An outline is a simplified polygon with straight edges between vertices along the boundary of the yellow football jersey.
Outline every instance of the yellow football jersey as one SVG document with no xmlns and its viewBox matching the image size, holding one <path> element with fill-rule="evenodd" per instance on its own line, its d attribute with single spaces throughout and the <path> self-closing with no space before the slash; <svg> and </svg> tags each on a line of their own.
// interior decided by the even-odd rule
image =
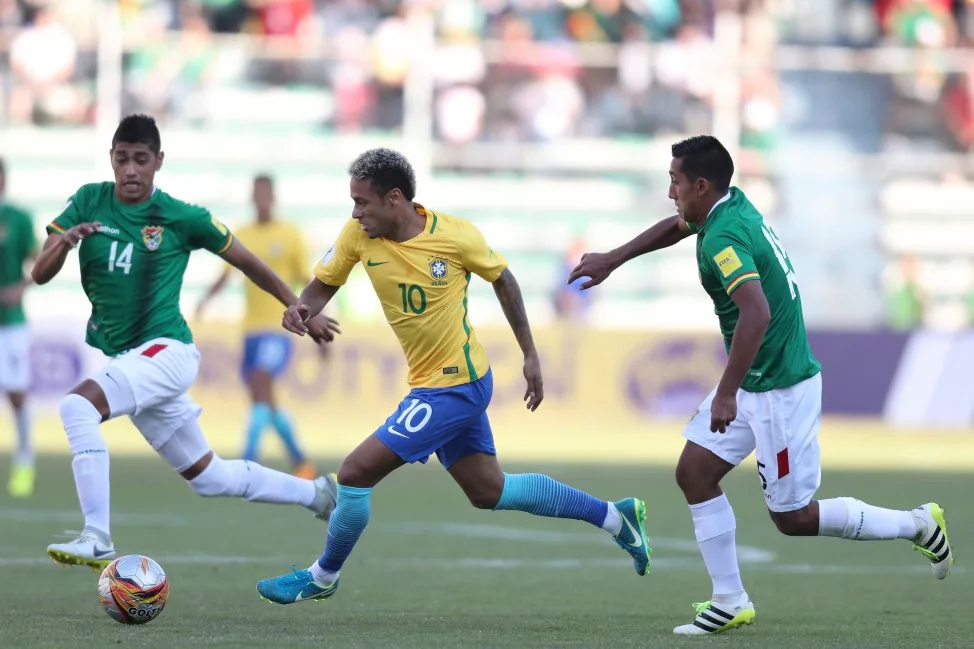
<svg viewBox="0 0 974 649">
<path fill-rule="evenodd" d="M 297 227 L 288 223 L 274 220 L 268 223 L 251 223 L 234 231 L 235 236 L 252 252 L 263 261 L 286 282 L 293 286 L 304 286 L 310 279 L 307 272 L 308 256 L 302 233 Z M 282 332 L 281 324 L 284 307 L 272 296 L 246 279 L 245 284 L 245 313 L 243 323 L 245 334 L 265 331 Z"/>
<path fill-rule="evenodd" d="M 343 228 L 335 244 L 315 266 L 314 275 L 319 281 L 332 286 L 342 286 L 356 263 L 362 262 L 380 300 L 387 320 L 398 338 L 407 359 L 410 387 L 447 387 L 472 382 L 483 376 L 489 368 L 485 350 L 477 339 L 467 315 L 467 294 L 472 272 L 489 282 L 495 281 L 507 267 L 507 261 L 488 246 L 479 230 L 469 221 L 414 205 L 427 220 L 424 232 L 407 241 L 399 243 L 382 238 L 369 239 L 356 220 L 350 219 Z"/>
</svg>

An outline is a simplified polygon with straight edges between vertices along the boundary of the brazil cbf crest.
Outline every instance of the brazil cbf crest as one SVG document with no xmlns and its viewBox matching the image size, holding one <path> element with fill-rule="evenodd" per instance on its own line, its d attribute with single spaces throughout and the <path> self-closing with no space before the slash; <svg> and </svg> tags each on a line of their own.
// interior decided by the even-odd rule
<svg viewBox="0 0 974 649">
<path fill-rule="evenodd" d="M 146 226 L 141 231 L 143 242 L 149 251 L 155 251 L 161 246 L 163 239 L 164 227 L 160 226 Z"/>
<path fill-rule="evenodd" d="M 430 273 L 433 280 L 431 285 L 435 286 L 446 285 L 448 272 L 448 264 L 445 258 L 439 257 L 434 257 L 429 260 Z"/>
</svg>

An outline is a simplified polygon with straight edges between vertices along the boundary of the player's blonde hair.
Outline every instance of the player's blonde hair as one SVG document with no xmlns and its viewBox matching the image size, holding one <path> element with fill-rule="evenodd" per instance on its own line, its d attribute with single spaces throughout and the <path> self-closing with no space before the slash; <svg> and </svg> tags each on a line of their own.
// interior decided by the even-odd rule
<svg viewBox="0 0 974 649">
<path fill-rule="evenodd" d="M 408 201 L 412 201 L 416 193 L 416 178 L 412 165 L 402 153 L 386 148 L 374 148 L 362 153 L 349 165 L 348 172 L 351 177 L 360 180 L 370 179 L 372 188 L 381 196 L 385 196 L 392 189 L 398 189 Z"/>
</svg>

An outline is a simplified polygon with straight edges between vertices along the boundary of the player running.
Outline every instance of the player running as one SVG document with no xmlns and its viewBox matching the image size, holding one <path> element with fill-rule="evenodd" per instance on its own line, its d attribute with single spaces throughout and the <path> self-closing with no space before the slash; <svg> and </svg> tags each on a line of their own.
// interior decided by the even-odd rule
<svg viewBox="0 0 974 649">
<path fill-rule="evenodd" d="M 387 475 L 405 463 L 424 462 L 434 453 L 476 508 L 522 511 L 541 516 L 581 520 L 608 531 L 619 545 L 632 556 L 637 574 L 646 575 L 651 557 L 645 530 L 645 504 L 634 497 L 608 503 L 540 474 L 506 474 L 498 464 L 486 410 L 492 395 L 493 379 L 485 351 L 477 339 L 467 315 L 467 291 L 472 272 L 491 283 L 523 353 L 527 408 L 533 412 L 544 399 L 540 364 L 518 285 L 504 258 L 489 247 L 480 232 L 467 220 L 440 213 L 413 202 L 417 182 L 411 165 L 399 152 L 376 148 L 360 155 L 349 167 L 353 212 L 334 245 L 314 269 L 315 277 L 302 292 L 297 305 L 289 307 L 284 316 L 284 327 L 303 336 L 308 318 L 317 315 L 338 290 L 356 264 L 362 261 L 408 361 L 410 392 L 388 419 L 343 461 L 338 473 L 338 505 L 331 517 L 324 554 L 308 569 L 258 582 L 257 589 L 263 597 L 280 604 L 331 597 L 339 586 L 339 572 L 369 521 L 371 490 Z"/>
<path fill-rule="evenodd" d="M 204 208 L 181 202 L 155 187 L 154 178 L 163 163 L 159 132 L 153 118 L 136 114 L 122 119 L 115 133 L 110 153 L 115 182 L 88 184 L 79 189 L 47 229 L 49 235 L 31 273 L 38 285 L 48 283 L 61 269 L 71 248 L 79 247 L 81 283 L 92 306 L 85 342 L 113 358 L 108 365 L 73 389 L 60 403 L 60 414 L 73 456 L 72 467 L 85 525 L 78 539 L 48 546 L 48 555 L 58 563 L 103 568 L 115 555 L 109 528 L 109 457 L 99 424 L 125 414 L 159 455 L 202 497 L 234 496 L 257 502 L 301 504 L 325 519 L 334 507 L 334 480 L 322 477 L 313 482 L 240 460 L 223 460 L 211 450 L 197 421 L 201 408 L 186 394 L 199 369 L 200 355 L 178 306 L 183 278 L 191 251 L 202 248 L 221 256 L 286 306 L 297 303 L 293 291 Z M 312 339 L 331 339 L 338 323 L 321 316 L 309 323 Z"/>
<path fill-rule="evenodd" d="M 33 493 L 35 480 L 34 457 L 31 439 L 31 425 L 27 397 L 30 381 L 29 334 L 22 302 L 24 292 L 31 282 L 24 272 L 25 264 L 36 256 L 37 248 L 31 215 L 5 201 L 6 174 L 4 162 L 0 158 L 0 392 L 6 392 L 13 411 L 17 440 L 8 486 L 9 494 L 14 497 L 28 497 Z"/>
<path fill-rule="evenodd" d="M 281 330 L 279 310 L 276 299 L 252 282 L 245 282 L 246 309 L 243 322 L 245 331 L 242 374 L 248 386 L 252 406 L 243 459 L 257 462 L 260 439 L 265 428 L 272 425 L 286 447 L 295 475 L 310 479 L 315 477 L 316 471 L 297 444 L 295 431 L 290 416 L 276 401 L 274 395 L 274 382 L 286 370 L 292 356 L 292 340 L 288 333 Z M 302 233 L 297 227 L 275 218 L 273 179 L 267 175 L 258 175 L 253 182 L 253 199 L 257 221 L 235 231 L 235 237 L 292 286 L 307 281 L 307 256 Z M 234 268 L 229 264 L 201 301 L 197 309 L 197 317 L 201 316 L 210 300 L 223 290 Z"/>
<path fill-rule="evenodd" d="M 945 579 L 953 562 L 943 509 L 933 502 L 909 511 L 886 510 L 849 497 L 813 501 L 821 476 L 818 436 L 821 417 L 822 368 L 809 349 L 794 269 L 780 241 L 745 195 L 730 183 L 734 169 L 730 155 L 715 137 L 699 135 L 672 146 L 669 197 L 675 201 L 678 215 L 665 219 L 626 244 L 610 252 L 585 255 L 568 279 L 590 278 L 582 288 L 597 286 L 625 262 L 696 234 L 696 257 L 701 284 L 713 301 L 729 357 L 721 381 L 701 405 L 683 431 L 687 441 L 676 468 L 676 479 L 689 504 L 699 547 L 713 584 L 711 601 L 695 605 L 697 615 L 692 623 L 674 628 L 678 635 L 706 635 L 753 622 L 755 608 L 742 584 L 736 552 L 734 512 L 719 485 L 722 477 L 754 451 L 767 507 L 778 530 L 789 536 L 829 536 L 857 541 L 907 539 L 931 561 L 935 577 Z"/>
</svg>

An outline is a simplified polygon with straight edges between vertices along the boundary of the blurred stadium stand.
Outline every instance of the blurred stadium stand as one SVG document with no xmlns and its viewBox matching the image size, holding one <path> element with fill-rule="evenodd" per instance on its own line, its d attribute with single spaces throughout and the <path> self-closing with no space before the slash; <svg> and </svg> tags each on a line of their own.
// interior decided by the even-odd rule
<svg viewBox="0 0 974 649">
<path fill-rule="evenodd" d="M 278 176 L 281 214 L 305 227 L 312 250 L 325 250 L 350 210 L 344 166 L 362 149 L 380 145 L 400 148 L 414 160 L 420 176 L 420 201 L 475 220 L 495 246 L 509 256 L 536 321 L 551 320 L 569 248 L 605 249 L 670 213 L 666 174 L 669 144 L 687 134 L 712 131 L 735 148 L 739 184 L 765 211 L 795 260 L 809 324 L 816 328 L 964 327 L 974 310 L 974 240 L 970 148 L 974 140 L 974 59 L 969 48 L 974 29 L 974 3 L 963 0 L 448 0 L 381 1 L 351 0 L 64 0 L 54 3 L 0 0 L 0 154 L 8 160 L 10 198 L 34 209 L 40 229 L 80 183 L 108 178 L 107 149 L 113 124 L 124 112 L 147 111 L 160 119 L 167 159 L 159 184 L 179 197 L 205 205 L 231 226 L 249 219 L 249 179 L 260 170 Z M 585 312 L 595 326 L 712 331 L 712 308 L 697 284 L 692 246 L 680 246 L 622 269 L 596 296 L 599 308 Z M 86 309 L 73 266 L 48 291 L 29 295 L 31 312 Z M 218 259 L 198 254 L 186 278 L 189 305 L 218 271 Z M 341 306 L 346 319 L 378 318 L 371 291 L 347 291 Z M 502 318 L 492 300 L 478 301 L 477 322 Z M 241 294 L 232 292 L 214 313 L 234 314 Z"/>
</svg>

